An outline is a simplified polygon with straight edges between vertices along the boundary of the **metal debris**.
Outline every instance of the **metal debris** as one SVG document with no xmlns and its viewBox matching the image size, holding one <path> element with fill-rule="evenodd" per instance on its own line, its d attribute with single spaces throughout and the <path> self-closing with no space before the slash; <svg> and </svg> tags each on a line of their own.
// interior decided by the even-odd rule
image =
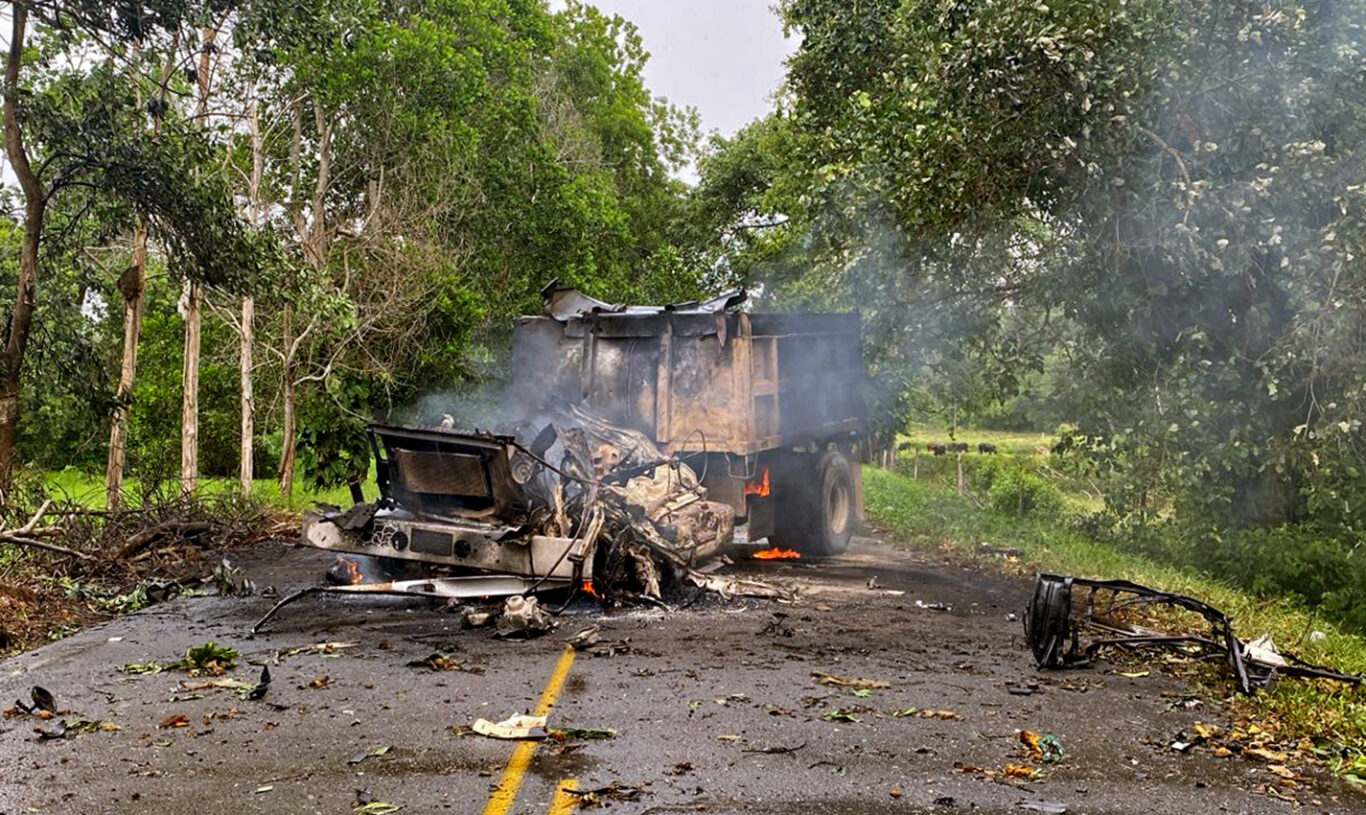
<svg viewBox="0 0 1366 815">
<path fill-rule="evenodd" d="M 497 620 L 495 636 L 501 638 L 533 638 L 547 633 L 555 627 L 555 623 L 545 611 L 541 609 L 537 598 L 514 595 L 506 599 L 504 610 Z"/>
<path fill-rule="evenodd" d="M 474 722 L 471 729 L 474 733 L 492 738 L 506 740 L 538 740 L 548 738 L 550 734 L 546 726 L 547 716 L 518 715 L 497 723 L 480 718 Z"/>
<path fill-rule="evenodd" d="M 1158 590 L 1125 580 L 1095 580 L 1040 573 L 1024 619 L 1026 637 L 1039 667 L 1059 669 L 1090 666 L 1100 649 L 1112 646 L 1135 647 L 1182 647 L 1194 653 L 1224 656 L 1242 693 L 1249 693 L 1270 683 L 1277 675 L 1330 679 L 1362 686 L 1364 678 L 1305 662 L 1292 655 L 1278 653 L 1268 636 L 1246 643 L 1236 637 L 1225 613 L 1194 598 Z M 1207 631 L 1172 634 L 1141 622 L 1150 622 L 1143 612 L 1156 605 L 1194 612 L 1206 622 Z M 1083 645 L 1083 633 L 1094 637 Z"/>
</svg>

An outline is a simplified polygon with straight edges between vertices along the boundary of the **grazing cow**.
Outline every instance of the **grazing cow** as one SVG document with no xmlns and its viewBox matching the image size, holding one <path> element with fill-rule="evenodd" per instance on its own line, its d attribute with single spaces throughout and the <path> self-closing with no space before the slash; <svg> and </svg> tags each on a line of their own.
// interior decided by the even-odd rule
<svg viewBox="0 0 1366 815">
<path fill-rule="evenodd" d="M 995 444 L 987 442 L 980 442 L 977 446 L 977 450 L 979 454 L 995 454 L 997 451 L 997 447 Z"/>
<path fill-rule="evenodd" d="M 904 441 L 899 443 L 897 447 L 898 452 L 901 452 L 911 450 L 914 446 L 912 442 L 908 441 Z"/>
<path fill-rule="evenodd" d="M 936 456 L 944 456 L 949 449 L 945 444 L 932 442 L 926 445 L 926 449 Z"/>
<path fill-rule="evenodd" d="M 948 445 L 948 449 L 950 452 L 965 453 L 969 451 L 969 445 L 964 442 L 953 442 Z"/>
</svg>

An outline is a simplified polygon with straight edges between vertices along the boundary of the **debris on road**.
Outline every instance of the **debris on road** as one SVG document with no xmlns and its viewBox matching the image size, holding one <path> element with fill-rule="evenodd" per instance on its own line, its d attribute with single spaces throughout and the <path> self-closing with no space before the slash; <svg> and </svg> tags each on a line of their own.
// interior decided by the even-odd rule
<svg viewBox="0 0 1366 815">
<path fill-rule="evenodd" d="M 241 695 L 244 700 L 255 701 L 262 699 L 268 691 L 271 684 L 271 675 L 268 666 L 263 665 L 261 673 L 256 684 L 244 690 Z"/>
<path fill-rule="evenodd" d="M 644 785 L 638 786 L 624 785 L 614 780 L 609 785 L 588 790 L 565 788 L 566 793 L 577 798 L 577 805 L 581 808 L 593 808 L 605 806 L 612 801 L 633 801 L 646 791 Z"/>
<path fill-rule="evenodd" d="M 465 667 L 463 663 L 448 654 L 438 651 L 434 651 L 425 658 L 409 661 L 406 665 L 413 668 L 426 668 L 434 672 L 455 671 L 463 671 L 476 674 L 482 674 L 484 669 L 476 667 Z"/>
<path fill-rule="evenodd" d="M 1226 614 L 1189 596 L 1160 591 L 1125 580 L 1095 580 L 1040 573 L 1024 619 L 1026 636 L 1039 668 L 1068 668 L 1089 666 L 1102 648 L 1119 645 L 1126 646 L 1180 647 L 1213 654 L 1222 654 L 1230 665 L 1240 690 L 1245 694 L 1270 683 L 1278 675 L 1323 678 L 1362 686 L 1364 677 L 1339 672 L 1278 653 L 1267 636 L 1246 644 L 1236 637 Z M 1142 613 L 1153 605 L 1188 611 L 1203 619 L 1207 632 L 1168 633 L 1171 624 Z M 1084 631 L 1098 636 L 1083 647 L 1081 639 Z M 1086 590 L 1083 596 L 1074 597 L 1073 588 Z M 1142 676 L 1147 672 L 1130 672 L 1125 676 Z"/>
<path fill-rule="evenodd" d="M 905 718 L 910 717 L 930 719 L 957 720 L 961 718 L 960 714 L 956 711 L 947 709 L 921 709 L 914 707 L 910 707 L 894 711 L 889 714 L 894 718 Z"/>
<path fill-rule="evenodd" d="M 364 753 L 358 754 L 348 759 L 347 764 L 350 766 L 358 765 L 370 758 L 376 758 L 385 756 L 392 750 L 392 746 L 388 745 L 382 745 Z"/>
<path fill-rule="evenodd" d="M 1028 730 L 1020 730 L 1019 735 L 1019 741 L 1026 747 L 1031 759 L 1048 763 L 1055 763 L 1062 760 L 1064 756 L 1064 751 L 1061 742 L 1055 735 Z"/>
<path fill-rule="evenodd" d="M 471 729 L 474 733 L 492 738 L 506 740 L 538 740 L 547 738 L 550 734 L 547 729 L 547 716 L 516 715 L 496 724 L 480 717 L 474 722 Z"/>
<path fill-rule="evenodd" d="M 496 632 L 494 636 L 500 638 L 519 638 L 530 639 L 547 633 L 555 627 L 555 623 L 545 611 L 540 608 L 538 598 L 513 595 L 506 599 L 503 611 L 495 623 Z"/>
<path fill-rule="evenodd" d="M 848 677 L 814 670 L 811 675 L 816 678 L 818 684 L 829 686 L 871 690 L 891 688 L 891 684 L 887 681 L 878 679 Z"/>
<path fill-rule="evenodd" d="M 616 728 L 588 728 L 566 727 L 564 728 L 549 728 L 547 732 L 551 739 L 559 742 L 597 740 L 610 740 L 616 737 L 617 732 Z"/>
</svg>

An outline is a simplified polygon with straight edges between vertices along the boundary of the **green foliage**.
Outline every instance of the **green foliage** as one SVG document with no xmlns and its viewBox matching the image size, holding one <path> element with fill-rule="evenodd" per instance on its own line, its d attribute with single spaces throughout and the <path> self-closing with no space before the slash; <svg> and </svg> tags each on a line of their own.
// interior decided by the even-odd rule
<svg viewBox="0 0 1366 815">
<path fill-rule="evenodd" d="M 971 483 L 974 491 L 983 497 L 988 506 L 1001 513 L 1018 515 L 1035 514 L 1047 516 L 1057 514 L 1063 507 L 1063 498 L 1059 488 L 1014 457 L 990 457 L 977 464 L 972 473 Z"/>
</svg>

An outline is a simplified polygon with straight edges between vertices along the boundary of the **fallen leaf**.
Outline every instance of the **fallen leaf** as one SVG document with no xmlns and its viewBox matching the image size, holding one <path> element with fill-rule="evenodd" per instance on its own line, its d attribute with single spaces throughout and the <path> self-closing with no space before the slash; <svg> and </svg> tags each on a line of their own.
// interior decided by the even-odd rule
<svg viewBox="0 0 1366 815">
<path fill-rule="evenodd" d="M 322 689 L 328 686 L 330 678 L 327 676 L 312 678 L 307 684 L 307 689 Z"/>
<path fill-rule="evenodd" d="M 1286 753 L 1266 748 L 1243 748 L 1242 755 L 1247 758 L 1256 758 L 1271 764 L 1284 764 L 1289 758 Z"/>
<path fill-rule="evenodd" d="M 1127 672 L 1116 672 L 1116 675 L 1127 678 L 1140 678 L 1150 676 L 1150 671 L 1146 670 L 1141 671 Z"/>
<path fill-rule="evenodd" d="M 1012 762 L 1007 762 L 1002 767 L 1002 771 L 1007 777 L 1029 779 L 1034 779 L 1042 776 L 1042 772 L 1028 765 Z"/>
<path fill-rule="evenodd" d="M 189 719 L 185 714 L 178 713 L 167 716 L 158 726 L 163 729 L 186 727 L 189 725 Z"/>
<path fill-rule="evenodd" d="M 886 689 L 892 687 L 889 682 L 877 679 L 848 677 L 817 671 L 813 671 L 811 675 L 817 679 L 818 684 L 871 690 L 876 689 Z"/>
</svg>

